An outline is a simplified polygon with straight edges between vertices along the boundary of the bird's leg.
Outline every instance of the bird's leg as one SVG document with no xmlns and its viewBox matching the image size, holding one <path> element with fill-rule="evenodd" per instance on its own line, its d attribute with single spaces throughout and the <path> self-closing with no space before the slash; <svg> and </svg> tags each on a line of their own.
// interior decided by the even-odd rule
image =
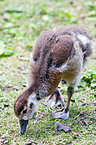
<svg viewBox="0 0 96 145">
<path fill-rule="evenodd" d="M 56 107 L 61 105 L 62 107 L 64 103 L 63 98 L 62 98 L 58 89 L 56 89 L 56 90 L 48 99 L 45 104 L 46 105 L 47 105 L 53 108 L 57 108 Z"/>
<path fill-rule="evenodd" d="M 66 114 L 69 110 L 70 101 L 72 96 L 74 92 L 74 88 L 71 86 L 69 86 L 67 92 L 68 98 L 67 105 L 65 111 Z"/>
<path fill-rule="evenodd" d="M 60 105 L 63 107 L 64 103 L 64 100 L 61 95 L 59 90 L 57 88 L 55 92 L 56 98 L 56 105 L 53 107 L 56 107 Z"/>
<path fill-rule="evenodd" d="M 68 100 L 66 108 L 61 111 L 54 113 L 53 114 L 53 118 L 60 118 L 66 120 L 68 117 L 69 119 L 69 107 L 71 98 L 74 92 L 74 88 L 71 86 L 69 86 L 67 92 L 68 96 Z"/>
</svg>

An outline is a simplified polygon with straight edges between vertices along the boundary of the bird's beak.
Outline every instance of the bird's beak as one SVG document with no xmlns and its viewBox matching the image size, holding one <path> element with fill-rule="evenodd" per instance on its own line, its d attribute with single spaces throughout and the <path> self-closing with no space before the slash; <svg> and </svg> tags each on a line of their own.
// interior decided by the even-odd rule
<svg viewBox="0 0 96 145">
<path fill-rule="evenodd" d="M 28 122 L 28 120 L 23 120 L 23 119 L 19 121 L 20 123 L 20 133 L 23 134 L 25 133 Z"/>
</svg>

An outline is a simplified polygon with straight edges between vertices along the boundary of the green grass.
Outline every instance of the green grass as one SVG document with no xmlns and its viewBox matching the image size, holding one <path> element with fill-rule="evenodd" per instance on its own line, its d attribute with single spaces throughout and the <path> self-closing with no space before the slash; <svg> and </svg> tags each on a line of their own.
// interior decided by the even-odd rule
<svg viewBox="0 0 96 145">
<path fill-rule="evenodd" d="M 69 144 L 78 145 L 96 145 L 96 99 L 93 94 L 96 94 L 96 89 L 91 89 L 90 87 L 82 88 L 77 88 L 72 98 L 75 99 L 75 102 L 71 102 L 70 109 L 70 118 L 65 121 L 60 119 L 52 120 L 52 109 L 46 107 L 42 104 L 45 100 L 41 101 L 38 106 L 37 114 L 34 119 L 30 120 L 27 130 L 25 134 L 21 136 L 19 127 L 18 120 L 14 114 L 13 108 L 14 102 L 16 98 L 26 87 L 26 79 L 28 75 L 29 65 L 29 61 L 22 61 L 18 58 L 23 55 L 25 57 L 29 58 L 30 54 L 41 31 L 48 30 L 61 27 L 72 24 L 85 25 L 96 38 L 96 2 L 93 0 L 75 0 L 73 1 L 69 0 L 65 1 L 61 0 L 47 0 L 49 1 L 41 0 L 18 0 L 0 0 L 0 141 L 2 145 L 6 144 L 11 145 L 22 145 L 29 140 L 32 140 L 42 144 L 49 145 L 65 145 Z M 62 131 L 56 132 L 55 125 L 54 125 L 56 121 L 59 121 L 70 127 L 71 127 L 71 132 L 65 133 Z M 85 71 L 91 69 L 96 71 L 96 49 L 94 49 L 94 52 L 89 64 L 86 66 Z M 66 104 L 67 97 L 66 86 L 60 84 L 60 88 Z M 9 53 L 12 56 L 6 57 L 8 56 L 3 54 Z M 24 72 L 22 77 L 20 71 Z M 89 125 L 86 128 L 86 122 Z M 1 53 L 3 48 L 4 53 Z M 11 52 L 8 51 L 10 47 Z M 82 121 L 83 117 L 85 122 Z"/>
</svg>

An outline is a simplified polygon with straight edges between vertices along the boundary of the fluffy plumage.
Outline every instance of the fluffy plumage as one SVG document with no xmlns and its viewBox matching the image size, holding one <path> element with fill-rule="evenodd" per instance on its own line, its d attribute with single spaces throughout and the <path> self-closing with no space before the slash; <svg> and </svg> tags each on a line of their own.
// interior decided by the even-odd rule
<svg viewBox="0 0 96 145">
<path fill-rule="evenodd" d="M 48 31 L 41 32 L 40 36 L 38 37 L 33 53 L 30 58 L 30 73 L 29 86 L 17 99 L 14 105 L 14 109 L 16 116 L 20 119 L 24 119 L 26 120 L 33 116 L 37 104 L 37 100 L 50 95 L 54 93 L 58 85 L 61 80 L 65 80 L 69 85 L 68 90 L 68 99 L 67 106 L 65 109 L 65 113 L 67 113 L 69 109 L 70 100 L 72 95 L 74 91 L 74 88 L 78 83 L 80 79 L 80 75 L 85 63 L 90 56 L 92 52 L 91 45 L 92 36 L 91 36 L 81 27 L 76 26 L 72 26 L 70 27 L 60 28 L 60 29 Z M 29 109 L 30 107 L 30 103 L 31 105 L 31 109 Z M 31 99 L 29 99 L 30 97 L 31 95 Z M 26 108 L 25 110 L 23 109 Z M 33 115 L 28 115 L 31 114 Z M 67 116 L 68 118 L 68 113 Z"/>
</svg>

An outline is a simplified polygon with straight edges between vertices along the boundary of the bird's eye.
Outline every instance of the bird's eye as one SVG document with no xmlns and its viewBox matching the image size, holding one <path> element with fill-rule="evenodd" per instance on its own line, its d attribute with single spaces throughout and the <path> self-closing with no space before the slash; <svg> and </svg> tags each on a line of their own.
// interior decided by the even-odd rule
<svg viewBox="0 0 96 145">
<path fill-rule="evenodd" d="M 27 111 L 28 110 L 23 110 L 22 114 L 25 114 Z"/>
</svg>

